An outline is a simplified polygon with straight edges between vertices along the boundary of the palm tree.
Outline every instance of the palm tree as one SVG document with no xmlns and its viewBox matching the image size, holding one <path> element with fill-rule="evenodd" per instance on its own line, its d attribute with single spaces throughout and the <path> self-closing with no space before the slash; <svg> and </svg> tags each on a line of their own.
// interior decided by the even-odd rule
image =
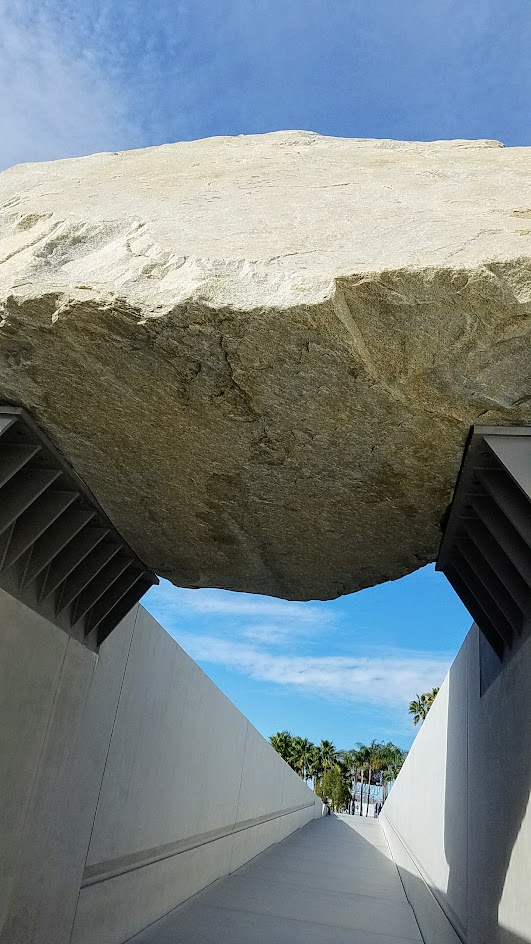
<svg viewBox="0 0 531 944">
<path fill-rule="evenodd" d="M 426 694 L 420 695 L 417 693 L 416 699 L 412 700 L 409 706 L 409 712 L 413 717 L 413 724 L 416 726 L 419 722 L 423 722 L 427 715 L 429 708 L 426 701 Z"/>
<path fill-rule="evenodd" d="M 292 753 L 291 757 L 294 768 L 303 780 L 307 780 L 310 776 L 309 772 L 315 757 L 316 746 L 306 738 L 294 737 L 292 740 Z"/>
<path fill-rule="evenodd" d="M 339 752 L 331 741 L 322 740 L 318 748 L 308 739 L 290 735 L 290 731 L 284 730 L 270 736 L 269 741 L 280 756 L 305 780 L 313 779 L 313 787 L 319 796 L 323 796 L 323 790 L 331 791 L 333 786 L 337 809 L 349 808 L 349 797 L 356 802 L 357 784 L 360 783 L 360 815 L 368 816 L 371 791 L 371 782 L 376 773 L 381 773 L 382 801 L 387 798 L 389 784 L 395 780 L 408 754 L 392 742 L 384 743 L 373 740 L 368 746 L 358 743 L 357 748 Z M 425 695 L 425 700 L 434 700 L 437 689 Z M 365 771 L 367 771 L 367 796 L 365 799 Z M 366 803 L 364 812 L 364 798 Z"/>
<path fill-rule="evenodd" d="M 338 752 L 332 742 L 328 740 L 322 740 L 318 748 L 322 770 L 330 769 L 338 763 Z"/>
<path fill-rule="evenodd" d="M 308 777 L 313 780 L 313 789 L 317 792 L 319 784 L 322 778 L 323 770 L 319 748 L 315 747 L 308 761 L 307 771 Z"/>
<path fill-rule="evenodd" d="M 432 690 L 421 695 L 420 696 L 417 692 L 416 699 L 412 700 L 409 706 L 409 712 L 413 717 L 413 724 L 416 725 L 420 722 L 424 721 L 439 691 L 439 688 L 433 688 Z"/>
<path fill-rule="evenodd" d="M 285 730 L 277 733 L 270 736 L 269 740 L 272 746 L 286 763 L 291 763 L 291 759 L 293 751 L 292 746 L 293 738 L 290 732 Z"/>
<path fill-rule="evenodd" d="M 364 774 L 365 770 L 369 768 L 369 749 L 367 746 L 363 745 L 358 742 L 358 748 L 357 752 L 360 772 L 361 776 L 360 787 L 360 816 L 363 816 L 363 800 Z M 370 792 L 370 782 L 369 784 L 369 794 Z"/>
<path fill-rule="evenodd" d="M 405 760 L 407 753 L 392 742 L 388 742 L 381 747 L 381 759 L 382 765 L 381 769 L 382 775 L 382 802 L 386 801 L 389 790 L 389 784 L 395 781 Z"/>
<path fill-rule="evenodd" d="M 368 776 L 368 794 L 367 798 L 366 811 L 365 815 L 368 816 L 371 783 L 373 774 L 377 773 L 382 770 L 385 763 L 385 746 L 380 742 L 373 740 L 370 745 L 366 748 L 367 752 Z"/>
<path fill-rule="evenodd" d="M 350 791 L 353 802 L 355 803 L 359 766 L 359 752 L 354 749 L 352 749 L 341 752 L 341 758 L 344 766 L 347 772 L 350 783 Z"/>
</svg>

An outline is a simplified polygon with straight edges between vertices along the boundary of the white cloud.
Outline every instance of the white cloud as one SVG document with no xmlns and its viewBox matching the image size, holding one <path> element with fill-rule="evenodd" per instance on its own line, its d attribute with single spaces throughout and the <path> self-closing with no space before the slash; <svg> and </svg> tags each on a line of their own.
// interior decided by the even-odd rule
<svg viewBox="0 0 531 944">
<path fill-rule="evenodd" d="M 218 590 L 193 590 L 178 588 L 163 580 L 160 586 L 151 592 L 147 599 L 147 606 L 191 656 L 203 665 L 220 665 L 260 682 L 267 682 L 330 700 L 403 708 L 418 691 L 425 691 L 441 683 L 452 661 L 452 654 L 420 652 L 373 644 L 365 636 L 362 644 L 354 626 L 346 626 L 327 604 L 296 603 L 264 597 Z"/>
<path fill-rule="evenodd" d="M 249 645 L 246 641 L 224 639 L 211 635 L 196 635 L 189 633 L 178 633 L 178 641 L 193 658 L 201 662 L 219 664 L 258 680 L 296 688 L 301 692 L 343 701 L 403 707 L 407 705 L 417 691 L 425 691 L 441 683 L 451 663 L 451 654 L 426 654 L 409 651 L 374 649 L 371 656 L 323 656 L 276 654 L 256 645 Z"/>
<path fill-rule="evenodd" d="M 240 634 L 243 639 L 264 645 L 283 646 L 296 636 L 298 638 L 312 635 L 311 630 L 307 623 L 294 623 L 289 621 L 285 622 L 261 623 L 252 624 L 240 630 Z"/>
<path fill-rule="evenodd" d="M 241 619 L 246 620 L 254 619 L 264 621 L 270 629 L 274 623 L 278 632 L 289 623 L 293 632 L 302 631 L 303 627 L 318 626 L 330 622 L 332 613 L 320 604 L 294 602 L 257 595 L 212 589 L 191 590 L 172 586 L 168 581 L 162 580 L 160 586 L 152 593 L 154 607 L 172 618 L 181 617 L 198 616 Z"/>
<path fill-rule="evenodd" d="M 186 30 L 190 12 L 188 0 L 157 0 L 153 3 L 132 0 L 122 4 L 109 0 L 0 0 L 0 87 L 0 169 L 22 162 L 58 159 L 103 151 L 116 151 L 191 137 L 198 112 L 194 77 L 202 62 L 193 56 L 194 42 L 204 43 L 201 33 L 196 35 Z"/>
<path fill-rule="evenodd" d="M 247 595 L 226 593 L 222 595 L 215 592 L 202 591 L 200 597 L 196 590 L 197 595 L 187 598 L 187 606 L 196 612 L 207 614 L 214 614 L 223 616 L 256 617 L 262 619 L 299 620 L 305 623 L 316 623 L 327 618 L 324 614 L 320 613 L 306 604 L 258 597 L 251 597 Z"/>
<path fill-rule="evenodd" d="M 0 36 L 0 85 L 3 92 L 0 104 L 0 125 L 2 130 L 0 149 L 0 167 L 4 168 L 20 162 L 53 159 L 138 145 L 137 135 L 127 116 L 127 107 L 119 84 L 106 74 L 89 45 L 84 45 L 72 22 L 61 20 L 61 11 L 44 4 L 37 8 L 28 0 L 1 5 L 2 29 Z"/>
</svg>

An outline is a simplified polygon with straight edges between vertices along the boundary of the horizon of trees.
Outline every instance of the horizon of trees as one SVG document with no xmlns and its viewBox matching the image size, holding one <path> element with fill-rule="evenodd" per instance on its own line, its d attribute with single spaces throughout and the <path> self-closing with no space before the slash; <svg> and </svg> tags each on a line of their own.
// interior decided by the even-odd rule
<svg viewBox="0 0 531 944">
<path fill-rule="evenodd" d="M 391 742 L 380 742 L 373 740 L 368 746 L 358 742 L 354 748 L 347 750 L 338 750 L 330 740 L 322 740 L 318 746 L 305 738 L 293 735 L 287 730 L 274 733 L 268 740 L 277 752 L 301 778 L 307 782 L 311 780 L 315 791 L 322 799 L 327 798 L 332 809 L 337 812 L 348 811 L 359 802 L 359 815 L 368 815 L 371 798 L 371 787 L 376 786 L 381 790 L 381 801 L 385 803 L 391 783 L 396 779 L 408 753 Z"/>
</svg>

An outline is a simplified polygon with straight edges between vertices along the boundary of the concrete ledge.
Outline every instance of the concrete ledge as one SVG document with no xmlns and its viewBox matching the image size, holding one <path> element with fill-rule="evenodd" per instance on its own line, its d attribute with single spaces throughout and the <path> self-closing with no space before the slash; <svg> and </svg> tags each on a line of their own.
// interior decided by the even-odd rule
<svg viewBox="0 0 531 944">
<path fill-rule="evenodd" d="M 216 880 L 236 870 L 272 845 L 313 819 L 311 805 L 291 813 L 287 812 L 273 820 L 255 825 L 202 844 L 176 855 L 171 855 L 87 885 L 81 890 L 70 944 L 94 944 L 101 941 L 107 944 L 123 944 L 149 925 L 170 912 Z"/>
<path fill-rule="evenodd" d="M 134 869 L 138 869 L 162 860 L 191 850 L 234 834 L 291 814 L 314 807 L 316 803 L 314 801 L 241 822 L 193 836 L 182 840 L 87 867 L 84 872 L 81 888 L 118 876 Z"/>
</svg>

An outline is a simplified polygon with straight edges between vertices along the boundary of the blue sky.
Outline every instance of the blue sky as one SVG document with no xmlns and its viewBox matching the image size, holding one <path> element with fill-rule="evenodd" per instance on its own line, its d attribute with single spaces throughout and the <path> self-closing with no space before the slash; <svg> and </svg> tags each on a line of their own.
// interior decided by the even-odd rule
<svg viewBox="0 0 531 944">
<path fill-rule="evenodd" d="M 50 0 L 0 0 L 0 85 L 2 89 L 0 166 L 26 161 L 148 145 L 187 138 L 297 128 L 338 135 L 429 139 L 451 137 L 491 137 L 510 145 L 531 144 L 529 50 L 531 46 L 530 0 L 274 0 Z"/>
<path fill-rule="evenodd" d="M 316 741 L 327 738 L 344 748 L 375 739 L 393 740 L 406 748 L 412 742 L 413 728 L 406 708 L 414 694 L 440 684 L 469 627 L 471 619 L 444 578 L 429 565 L 408 577 L 328 602 L 293 603 L 268 597 L 217 590 L 190 590 L 175 588 L 166 581 L 148 593 L 142 602 L 265 736 L 285 728 Z"/>
<path fill-rule="evenodd" d="M 0 0 L 0 166 L 221 134 L 236 134 L 295 128 L 335 135 L 430 140 L 440 138 L 496 138 L 511 146 L 531 144 L 531 11 L 530 0 L 229 0 L 126 0 Z M 183 591 L 164 584 L 148 596 L 148 606 L 265 735 L 284 726 L 317 740 L 327 736 L 343 747 L 375 736 L 408 745 L 412 732 L 406 708 L 415 691 L 438 684 L 471 622 L 443 578 L 427 568 L 403 580 L 330 603 L 294 604 L 220 591 Z"/>
</svg>

